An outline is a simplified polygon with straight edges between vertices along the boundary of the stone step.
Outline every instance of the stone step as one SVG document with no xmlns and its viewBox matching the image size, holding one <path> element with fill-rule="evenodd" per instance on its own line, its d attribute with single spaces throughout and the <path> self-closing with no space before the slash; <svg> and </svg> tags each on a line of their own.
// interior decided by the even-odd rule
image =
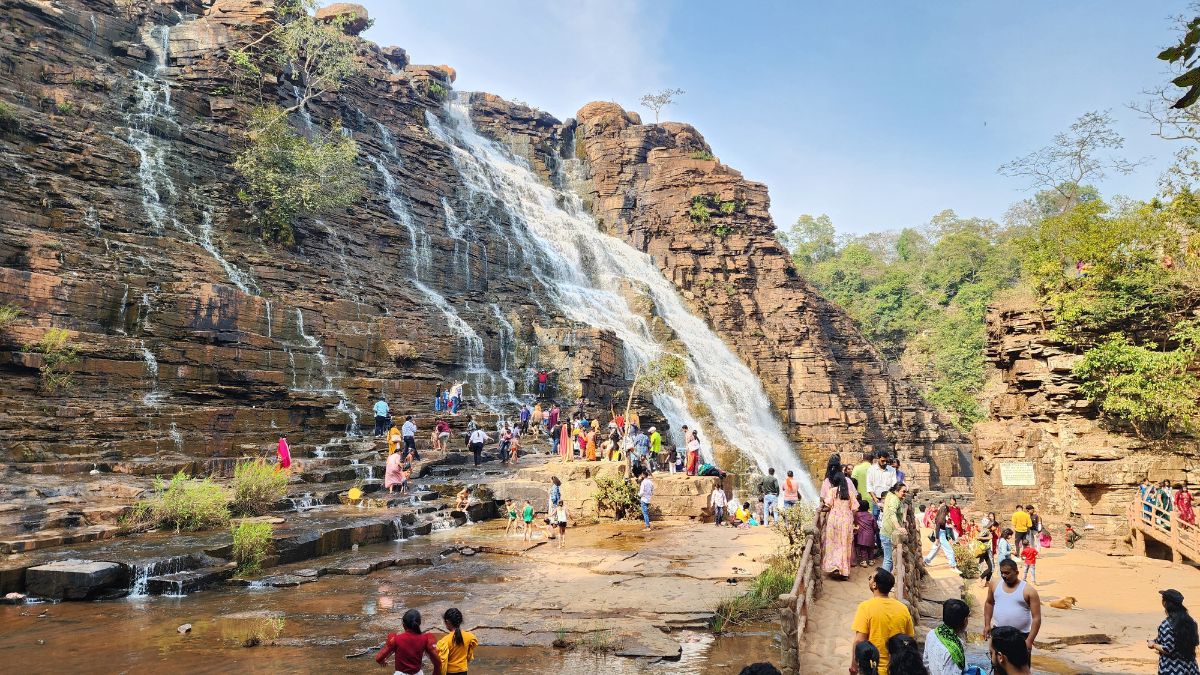
<svg viewBox="0 0 1200 675">
<path fill-rule="evenodd" d="M 43 530 L 27 535 L 6 538 L 0 541 L 0 554 L 21 553 L 58 546 L 97 541 L 111 538 L 117 534 L 119 530 L 118 526 L 110 524 L 63 530 Z"/>
<path fill-rule="evenodd" d="M 359 477 L 359 471 L 350 465 L 336 467 L 324 467 L 316 468 L 302 472 L 300 476 L 303 481 L 307 483 L 320 483 L 353 480 Z"/>
<path fill-rule="evenodd" d="M 152 595 L 180 596 L 189 594 L 220 583 L 232 577 L 236 569 L 236 563 L 230 563 L 147 578 L 147 592 Z"/>
</svg>

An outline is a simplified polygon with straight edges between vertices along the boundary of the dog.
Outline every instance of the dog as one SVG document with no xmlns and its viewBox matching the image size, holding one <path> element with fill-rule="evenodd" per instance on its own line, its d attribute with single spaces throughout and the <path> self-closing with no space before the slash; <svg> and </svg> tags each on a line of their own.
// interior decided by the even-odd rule
<svg viewBox="0 0 1200 675">
<path fill-rule="evenodd" d="M 1048 603 L 1050 607 L 1065 610 L 1069 610 L 1074 609 L 1077 601 L 1074 597 L 1070 596 L 1065 597 Z"/>
</svg>

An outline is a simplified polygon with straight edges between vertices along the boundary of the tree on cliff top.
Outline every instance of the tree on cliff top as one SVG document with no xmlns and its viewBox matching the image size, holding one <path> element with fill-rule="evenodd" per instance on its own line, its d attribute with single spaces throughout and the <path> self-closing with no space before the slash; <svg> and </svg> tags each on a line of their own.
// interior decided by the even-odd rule
<svg viewBox="0 0 1200 675">
<path fill-rule="evenodd" d="M 1010 177 L 1027 179 L 1030 189 L 1051 191 L 1058 196 L 1058 213 L 1066 212 L 1076 205 L 1085 186 L 1104 177 L 1108 171 L 1124 174 L 1132 173 L 1143 161 L 1130 161 L 1116 155 L 1100 156 L 1105 151 L 1122 149 L 1125 140 L 1111 128 L 1113 121 L 1108 112 L 1093 111 L 1084 114 L 1073 123 L 1068 131 L 1056 134 L 1051 144 L 999 167 L 998 173 Z"/>
<path fill-rule="evenodd" d="M 656 93 L 648 93 L 642 96 L 640 100 L 642 105 L 654 111 L 655 115 L 655 123 L 658 124 L 661 110 L 667 106 L 673 104 L 676 96 L 682 95 L 686 92 L 681 89 L 676 89 L 668 88 Z"/>
</svg>

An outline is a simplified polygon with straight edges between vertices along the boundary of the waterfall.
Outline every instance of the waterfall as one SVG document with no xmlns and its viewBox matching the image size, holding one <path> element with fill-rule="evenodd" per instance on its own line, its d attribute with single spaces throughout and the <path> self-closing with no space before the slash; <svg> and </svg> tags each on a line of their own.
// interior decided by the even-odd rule
<svg viewBox="0 0 1200 675">
<path fill-rule="evenodd" d="M 254 283 L 249 274 L 237 268 L 224 257 L 212 240 L 213 230 L 211 206 L 202 210 L 198 231 L 194 231 L 177 217 L 176 207 L 179 191 L 169 171 L 167 159 L 171 151 L 170 144 L 159 137 L 166 129 L 175 135 L 183 135 L 171 102 L 171 84 L 161 75 L 167 64 L 170 29 L 166 26 L 152 26 L 143 33 L 143 39 L 155 57 L 155 69 L 153 77 L 135 69 L 131 71 L 135 92 L 135 104 L 126 116 L 128 128 L 127 141 L 139 156 L 138 177 L 143 209 L 156 234 L 162 235 L 167 225 L 180 232 L 210 255 L 222 268 L 231 282 L 244 293 L 250 293 Z"/>
<path fill-rule="evenodd" d="M 361 436 L 358 420 L 359 418 L 357 408 L 350 402 L 347 394 L 343 389 L 335 388 L 328 361 L 322 343 L 314 336 L 308 335 L 305 331 L 303 312 L 300 308 L 296 308 L 295 313 L 298 334 L 308 348 L 313 350 L 313 357 L 319 362 L 323 385 L 323 389 L 304 389 L 311 392 L 337 396 L 339 400 L 336 410 L 347 415 L 350 421 L 346 430 L 348 436 Z M 289 351 L 289 359 L 293 358 Z M 293 374 L 295 372 L 293 359 Z"/>
<path fill-rule="evenodd" d="M 464 99 L 457 96 L 446 104 L 449 126 L 427 111 L 427 123 L 434 136 L 449 146 L 452 160 L 465 182 L 471 202 L 488 204 L 507 213 L 508 235 L 519 242 L 518 248 L 537 255 L 525 255 L 532 276 L 544 284 L 564 314 L 574 321 L 612 330 L 623 342 L 627 361 L 633 368 L 663 355 L 665 348 L 653 337 L 649 325 L 629 305 L 620 292 L 631 283 L 654 301 L 657 315 L 671 328 L 685 347 L 689 391 L 712 412 L 712 421 L 727 442 L 753 458 L 761 471 L 773 466 L 779 474 L 791 468 L 808 477 L 783 429 L 759 380 L 703 320 L 689 312 L 672 283 L 666 279 L 646 254 L 616 238 L 601 233 L 577 193 L 553 189 L 538 178 L 526 163 L 475 131 Z M 674 431 L 680 423 L 704 429 L 689 411 L 683 391 L 670 391 L 653 396 L 655 404 L 672 419 Z M 807 498 L 815 500 L 816 494 L 810 479 L 801 481 Z M 710 444 L 703 444 L 711 459 Z M 702 442 L 712 432 L 701 433 Z"/>
</svg>

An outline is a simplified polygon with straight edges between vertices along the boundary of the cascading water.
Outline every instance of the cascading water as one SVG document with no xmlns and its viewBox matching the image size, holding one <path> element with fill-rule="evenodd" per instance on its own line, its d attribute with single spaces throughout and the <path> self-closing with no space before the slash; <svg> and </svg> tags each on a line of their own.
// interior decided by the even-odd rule
<svg viewBox="0 0 1200 675">
<path fill-rule="evenodd" d="M 358 420 L 358 408 L 351 403 L 345 390 L 335 387 L 328 360 L 321 342 L 314 336 L 309 335 L 305 332 L 304 317 L 301 309 L 296 308 L 295 312 L 296 316 L 297 332 L 308 348 L 312 350 L 312 355 L 319 364 L 323 387 L 319 389 L 308 388 L 302 390 L 317 393 L 337 396 L 339 400 L 336 410 L 347 415 L 350 421 L 346 429 L 346 436 L 361 436 Z"/>
<path fill-rule="evenodd" d="M 533 276 L 544 284 L 564 314 L 575 321 L 612 330 L 624 343 L 627 361 L 633 367 L 650 362 L 665 352 L 644 321 L 620 294 L 632 282 L 653 301 L 658 315 L 685 346 L 689 390 L 710 410 L 721 435 L 732 445 L 753 458 L 760 468 L 792 469 L 806 475 L 756 376 L 702 320 L 689 312 L 678 293 L 646 254 L 613 237 L 601 233 L 577 194 L 552 188 L 539 180 L 527 164 L 475 131 L 465 101 L 457 96 L 446 105 L 449 127 L 427 111 L 427 123 L 433 135 L 450 147 L 452 158 L 470 193 L 470 203 L 484 203 L 508 213 L 509 233 L 526 253 L 525 258 Z M 682 391 L 655 394 L 654 403 L 673 421 L 699 428 L 699 423 L 690 413 Z M 802 481 L 807 499 L 817 497 L 810 479 Z"/>
<path fill-rule="evenodd" d="M 128 125 L 127 141 L 139 156 L 138 176 L 143 208 L 156 233 L 161 235 L 168 225 L 180 232 L 210 255 L 222 268 L 231 282 L 244 293 L 251 293 L 255 283 L 249 274 L 237 268 L 224 257 L 212 240 L 213 229 L 211 209 L 204 209 L 196 231 L 179 219 L 175 206 L 180 196 L 177 186 L 168 169 L 169 144 L 159 137 L 164 133 L 182 135 L 171 101 L 171 89 L 168 80 L 161 75 L 167 64 L 169 41 L 169 27 L 160 25 L 148 28 L 142 38 L 155 56 L 155 69 L 153 77 L 137 70 L 131 71 L 135 88 L 135 104 L 126 117 Z"/>
</svg>

